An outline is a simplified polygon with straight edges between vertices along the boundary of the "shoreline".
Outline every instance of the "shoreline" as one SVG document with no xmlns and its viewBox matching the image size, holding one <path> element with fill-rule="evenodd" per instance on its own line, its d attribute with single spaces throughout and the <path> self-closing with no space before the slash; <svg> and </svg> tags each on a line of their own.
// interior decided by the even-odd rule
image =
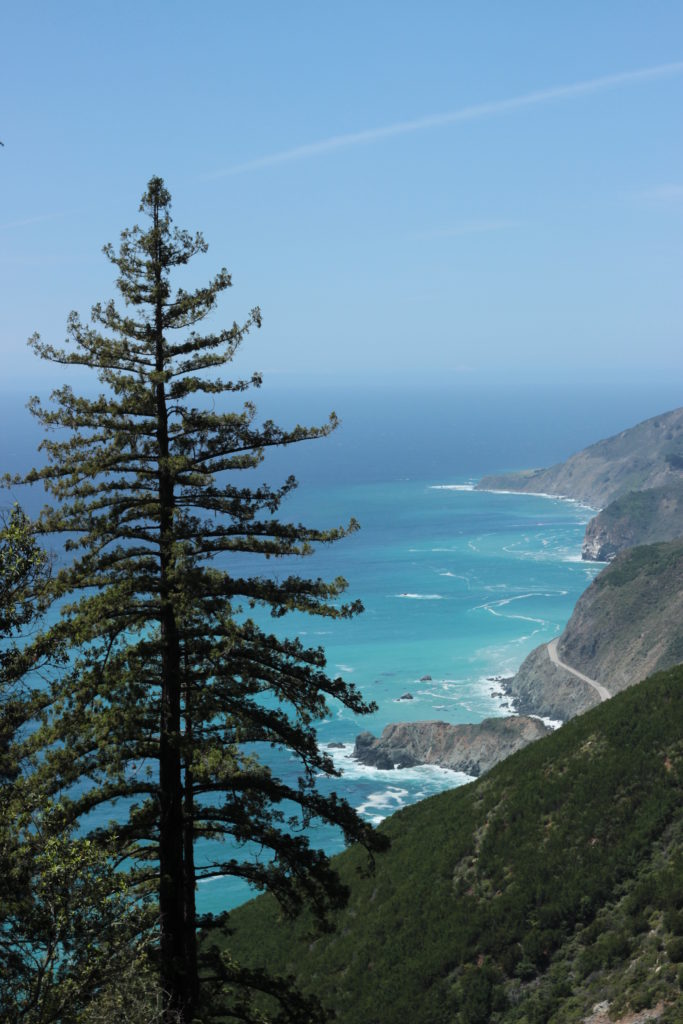
<svg viewBox="0 0 683 1024">
<path fill-rule="evenodd" d="M 554 494 L 546 492 L 540 492 L 524 490 L 517 490 L 490 488 L 484 488 L 476 485 L 471 489 L 481 493 L 514 495 L 536 497 L 566 502 L 570 502 L 595 514 L 597 514 L 602 511 L 601 507 L 594 506 L 581 499 L 568 495 Z"/>
</svg>

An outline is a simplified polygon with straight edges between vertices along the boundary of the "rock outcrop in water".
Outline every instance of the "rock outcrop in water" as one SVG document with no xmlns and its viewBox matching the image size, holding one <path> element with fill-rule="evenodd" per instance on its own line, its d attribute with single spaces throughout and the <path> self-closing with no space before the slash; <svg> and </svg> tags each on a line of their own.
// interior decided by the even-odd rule
<svg viewBox="0 0 683 1024">
<path fill-rule="evenodd" d="M 378 739 L 369 732 L 362 732 L 356 739 L 354 757 L 363 764 L 383 769 L 405 768 L 423 764 L 429 764 L 477 776 L 489 770 L 492 766 L 531 742 L 548 734 L 551 730 L 539 719 L 522 716 L 491 718 L 477 724 L 454 725 L 439 721 L 395 723 L 388 725 Z"/>
</svg>

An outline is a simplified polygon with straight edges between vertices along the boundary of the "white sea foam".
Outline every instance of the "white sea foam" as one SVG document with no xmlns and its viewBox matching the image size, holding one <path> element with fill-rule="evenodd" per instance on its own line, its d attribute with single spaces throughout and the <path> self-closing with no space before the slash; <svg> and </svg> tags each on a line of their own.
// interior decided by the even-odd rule
<svg viewBox="0 0 683 1024">
<path fill-rule="evenodd" d="M 408 796 L 410 791 L 402 788 L 402 784 L 419 782 L 430 787 L 430 791 L 462 785 L 472 780 L 472 776 L 434 765 L 419 765 L 411 768 L 383 769 L 365 765 L 353 758 L 354 744 L 347 744 L 340 748 L 325 748 L 325 752 L 331 757 L 337 769 L 341 771 L 345 778 L 353 780 L 376 780 L 384 785 L 395 783 L 388 791 Z"/>
<path fill-rule="evenodd" d="M 467 483 L 465 484 L 449 484 L 431 485 L 429 489 L 453 491 L 472 491 L 476 489 L 473 483 Z"/>
<path fill-rule="evenodd" d="M 452 578 L 461 580 L 465 583 L 468 590 L 472 589 L 471 588 L 471 582 L 470 577 L 460 574 L 449 571 L 441 571 L 438 575 L 442 577 Z"/>
<path fill-rule="evenodd" d="M 452 696 L 446 692 L 420 691 L 419 692 L 418 696 L 433 699 L 446 700 L 455 703 L 459 702 L 460 696 L 456 694 Z M 439 705 L 440 708 L 445 708 L 447 705 Z"/>
<path fill-rule="evenodd" d="M 527 616 L 512 614 L 505 614 L 496 610 L 494 607 L 488 606 L 480 606 L 481 609 L 486 611 L 495 616 L 509 620 L 516 620 L 527 621 L 535 623 L 542 627 L 548 626 L 547 620 Z"/>
<path fill-rule="evenodd" d="M 396 787 L 390 787 L 385 790 L 370 794 L 367 800 L 356 808 L 358 813 L 370 817 L 374 824 L 379 824 L 388 815 L 405 805 L 409 790 Z M 386 810 L 386 814 L 378 813 Z"/>
<path fill-rule="evenodd" d="M 392 596 L 399 598 L 418 600 L 442 600 L 444 595 L 436 594 L 405 593 L 404 593 L 400 593 Z"/>
<path fill-rule="evenodd" d="M 339 664 L 335 664 L 335 668 L 344 673 L 352 673 L 356 671 L 353 667 L 342 663 L 337 663 Z"/>
<path fill-rule="evenodd" d="M 517 601 L 540 597 L 545 598 L 560 596 L 566 596 L 567 591 L 562 589 L 550 591 L 546 590 L 528 592 L 521 594 L 510 596 L 476 606 L 473 610 L 489 610 L 495 607 L 502 607 Z"/>
<path fill-rule="evenodd" d="M 555 730 L 561 727 L 564 723 L 560 720 L 553 720 L 553 719 L 538 715 L 530 715 L 531 718 L 535 718 L 541 721 L 549 728 Z"/>
<path fill-rule="evenodd" d="M 509 495 L 519 495 L 531 497 L 538 497 L 562 502 L 571 503 L 579 508 L 584 509 L 592 513 L 600 510 L 578 499 L 563 495 L 553 494 L 542 492 L 490 489 L 478 488 L 483 493 L 487 493 Z"/>
</svg>

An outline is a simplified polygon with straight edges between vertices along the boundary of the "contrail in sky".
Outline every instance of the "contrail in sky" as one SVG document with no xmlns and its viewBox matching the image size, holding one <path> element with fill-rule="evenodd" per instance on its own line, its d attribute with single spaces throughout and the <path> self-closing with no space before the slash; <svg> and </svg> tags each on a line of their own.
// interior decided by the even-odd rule
<svg viewBox="0 0 683 1024">
<path fill-rule="evenodd" d="M 61 212 L 31 216 L 26 218 L 0 224 L 0 231 L 42 223 L 67 216 L 67 213 Z"/>
<path fill-rule="evenodd" d="M 213 179 L 275 165 L 305 159 L 334 151 L 431 128 L 475 120 L 557 100 L 569 99 L 642 81 L 683 74 L 683 61 L 643 69 L 615 74 L 542 90 L 506 99 L 469 106 L 454 111 L 431 115 L 382 127 L 332 137 L 261 157 L 215 172 L 202 175 L 206 179 Z"/>
</svg>

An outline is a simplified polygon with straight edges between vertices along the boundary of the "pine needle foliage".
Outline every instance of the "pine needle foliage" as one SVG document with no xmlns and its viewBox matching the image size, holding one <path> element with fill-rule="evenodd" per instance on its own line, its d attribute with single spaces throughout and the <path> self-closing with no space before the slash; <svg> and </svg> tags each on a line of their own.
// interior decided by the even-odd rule
<svg viewBox="0 0 683 1024">
<path fill-rule="evenodd" d="M 111 872 L 111 856 L 118 855 L 113 838 L 109 848 L 73 834 L 73 827 L 60 804 L 40 788 L 31 770 L 30 735 L 42 706 L 43 693 L 36 683 L 45 667 L 58 661 L 60 652 L 30 641 L 38 635 L 41 617 L 49 598 L 50 560 L 37 543 L 35 526 L 17 504 L 0 517 L 0 1020 L 6 1024 L 81 1024 L 81 1014 L 97 995 L 120 988 L 122 972 L 142 977 L 148 965 L 154 919 L 123 873 Z M 140 1011 L 150 998 L 134 1007 L 138 1024 L 153 1024 L 149 1014 Z M 120 1005 L 131 1006 L 129 993 L 121 993 Z"/>
<path fill-rule="evenodd" d="M 31 339 L 36 354 L 56 364 L 92 368 L 103 387 L 98 397 L 79 396 L 68 383 L 54 391 L 48 406 L 33 397 L 29 407 L 47 430 L 45 467 L 31 471 L 22 482 L 42 482 L 56 502 L 41 513 L 40 531 L 62 537 L 72 560 L 55 573 L 50 594 L 61 610 L 50 636 L 68 655 L 52 677 L 33 739 L 36 777 L 69 805 L 72 820 L 83 822 L 90 811 L 116 805 L 118 858 L 134 865 L 133 878 L 142 890 L 158 892 L 160 984 L 169 997 L 165 1021 L 211 1020 L 214 1003 L 238 1019 L 250 1019 L 250 988 L 259 986 L 282 997 L 278 1020 L 303 1020 L 316 1011 L 285 984 L 254 970 L 244 974 L 225 952 L 198 962 L 196 934 L 205 922 L 196 914 L 195 895 L 198 880 L 229 874 L 274 893 L 287 915 L 309 905 L 321 924 L 348 896 L 324 854 L 311 847 L 302 829 L 315 820 L 331 823 L 372 851 L 385 845 L 344 800 L 316 792 L 315 776 L 335 773 L 334 765 L 316 744 L 315 726 L 332 698 L 360 715 L 372 709 L 351 684 L 326 674 L 324 652 L 267 630 L 250 616 L 250 609 L 262 605 L 277 619 L 292 611 L 345 619 L 361 611 L 360 603 L 340 600 L 346 581 L 235 571 L 230 560 L 247 553 L 268 558 L 308 554 L 316 544 L 334 542 L 357 528 L 357 524 L 324 531 L 280 520 L 277 510 L 296 482 L 291 476 L 279 487 L 244 482 L 239 471 L 257 468 L 268 449 L 325 436 L 337 425 L 334 413 L 324 426 L 283 429 L 268 420 L 258 424 L 254 405 L 241 396 L 261 378 L 231 380 L 220 375 L 250 331 L 262 323 L 256 307 L 243 323 L 200 335 L 197 328 L 232 282 L 224 268 L 206 285 L 191 291 L 172 285 L 171 277 L 208 248 L 202 237 L 172 226 L 170 195 L 161 178 L 151 178 L 139 208 L 150 223 L 122 232 L 120 246 L 103 250 L 117 270 L 117 288 L 123 301 L 94 305 L 91 326 L 71 313 L 65 349 Z M 287 750 L 299 763 L 299 782 L 293 786 L 275 775 L 258 755 L 269 747 Z M 195 843 L 207 839 L 229 839 L 212 863 L 195 864 Z"/>
</svg>

